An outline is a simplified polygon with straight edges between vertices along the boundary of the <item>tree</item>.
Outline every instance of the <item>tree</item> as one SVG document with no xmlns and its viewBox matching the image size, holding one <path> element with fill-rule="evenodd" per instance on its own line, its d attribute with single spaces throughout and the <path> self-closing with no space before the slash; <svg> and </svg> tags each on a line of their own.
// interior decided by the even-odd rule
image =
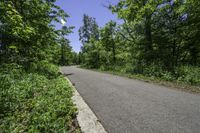
<svg viewBox="0 0 200 133">
<path fill-rule="evenodd" d="M 10 0 L 6 1 L 0 1 L 1 9 L 0 19 L 1 25 L 1 29 L 0 27 L 1 33 L 1 63 L 11 63 L 13 62 L 18 63 L 24 66 L 28 69 L 30 66 L 31 62 L 35 62 L 43 60 L 46 60 L 54 62 L 52 56 L 54 56 L 56 51 L 55 49 L 58 48 L 59 42 L 57 40 L 61 39 L 71 31 L 71 27 L 65 27 L 60 30 L 56 30 L 54 25 L 52 25 L 52 21 L 59 22 L 60 24 L 60 18 L 66 21 L 66 19 L 68 16 L 62 9 L 54 4 L 55 0 L 22 0 L 18 1 Z"/>
<path fill-rule="evenodd" d="M 1 132 L 65 132 L 76 131 L 72 125 L 76 110 L 71 99 L 72 93 L 72 89 L 61 75 L 58 67 L 54 64 L 58 64 L 61 57 L 61 47 L 63 60 L 67 59 L 66 64 L 70 63 L 71 57 L 71 49 L 65 36 L 70 32 L 70 27 L 65 26 L 60 30 L 56 30 L 54 22 L 60 23 L 60 19 L 66 21 L 68 15 L 59 7 L 55 5 L 55 0 L 0 0 L 0 122 Z M 62 108 L 65 111 L 61 113 Z"/>
<path fill-rule="evenodd" d="M 86 34 L 87 41 L 83 41 L 85 45 L 82 50 L 83 59 L 82 62 L 88 66 L 96 68 L 113 70 L 125 72 L 137 73 L 149 76 L 163 77 L 169 80 L 177 79 L 178 80 L 183 79 L 187 80 L 189 79 L 193 82 L 199 82 L 195 79 L 190 78 L 187 77 L 196 77 L 191 74 L 193 67 L 197 74 L 199 70 L 198 68 L 200 64 L 200 24 L 200 12 L 199 8 L 200 4 L 199 0 L 139 0 L 121 0 L 115 5 L 110 5 L 109 7 L 113 13 L 117 14 L 119 19 L 123 20 L 123 24 L 117 24 L 111 21 L 106 24 L 100 30 L 100 37 L 95 39 L 94 35 L 88 34 L 93 32 L 86 32 L 88 36 Z M 187 75 L 188 72 L 188 76 L 181 77 L 180 74 Z M 184 67 L 189 65 L 191 67 Z"/>
<path fill-rule="evenodd" d="M 193 65 L 200 65 L 200 37 L 199 39 L 200 31 L 200 18 L 198 17 L 200 14 L 200 10 L 198 7 L 200 6 L 200 2 L 197 0 L 188 0 L 190 1 L 185 1 L 182 10 L 181 10 L 183 14 L 183 19 L 185 19 L 185 22 L 182 28 L 183 30 L 182 35 L 184 40 L 185 48 L 185 52 L 186 50 L 184 61 L 185 61 Z"/>
<path fill-rule="evenodd" d="M 84 26 L 80 27 L 79 32 L 79 38 L 80 36 L 79 41 L 80 39 L 83 44 L 88 43 L 91 38 L 94 38 L 98 40 L 99 38 L 99 33 L 98 26 L 95 20 L 96 19 L 88 16 L 89 15 L 84 14 L 83 19 L 83 25 Z"/>
<path fill-rule="evenodd" d="M 128 35 L 128 38 L 124 36 L 127 39 L 132 41 L 132 43 L 139 43 L 136 45 L 140 45 L 140 50 L 143 52 L 140 52 L 144 58 L 145 62 L 150 62 L 152 59 L 153 46 L 152 41 L 152 16 L 160 2 L 160 1 L 143 0 L 139 1 L 135 0 L 122 0 L 115 6 L 110 6 L 111 10 L 112 8 L 113 13 L 117 13 L 118 17 L 124 20 L 124 29 Z M 140 41 L 136 41 L 136 40 L 138 37 L 136 36 L 140 36 Z"/>
<path fill-rule="evenodd" d="M 100 32 L 101 34 L 100 33 L 101 37 L 101 42 L 103 46 L 104 47 L 105 47 L 106 52 L 112 51 L 112 60 L 111 62 L 113 66 L 116 62 L 116 49 L 115 38 L 116 26 L 116 22 L 112 21 L 111 21 L 109 22 L 105 25 L 106 26 L 102 28 Z"/>
</svg>

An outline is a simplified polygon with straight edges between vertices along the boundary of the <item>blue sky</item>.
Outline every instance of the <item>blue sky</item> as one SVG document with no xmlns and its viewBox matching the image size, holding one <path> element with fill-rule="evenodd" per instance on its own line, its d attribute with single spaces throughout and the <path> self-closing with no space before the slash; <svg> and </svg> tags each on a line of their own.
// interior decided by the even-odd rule
<svg viewBox="0 0 200 133">
<path fill-rule="evenodd" d="M 106 8 L 102 5 L 108 5 L 109 3 L 116 4 L 118 0 L 57 0 L 56 5 L 60 6 L 61 8 L 67 12 L 70 16 L 70 18 L 68 18 L 67 25 L 70 26 L 75 26 L 75 29 L 72 31 L 75 33 L 71 33 L 68 37 L 71 43 L 70 45 L 72 46 L 74 51 L 79 52 L 80 50 L 81 45 L 82 45 L 79 39 L 78 29 L 83 25 L 82 18 L 83 18 L 83 14 L 86 14 L 92 17 L 95 17 L 97 22 L 100 27 L 104 26 L 109 20 L 112 20 L 117 21 L 117 19 L 116 15 L 114 15 Z"/>
</svg>

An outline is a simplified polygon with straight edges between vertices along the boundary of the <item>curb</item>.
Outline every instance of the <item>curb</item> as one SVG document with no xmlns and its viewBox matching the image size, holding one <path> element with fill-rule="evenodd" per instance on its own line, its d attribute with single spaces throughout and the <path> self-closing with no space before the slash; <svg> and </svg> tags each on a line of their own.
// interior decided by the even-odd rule
<svg viewBox="0 0 200 133">
<path fill-rule="evenodd" d="M 67 77 L 65 77 L 67 81 L 68 81 L 70 85 L 74 90 L 74 94 L 72 98 L 72 99 L 78 110 L 77 119 L 78 122 L 82 132 L 85 133 L 107 133 L 106 131 L 96 116 L 93 112 L 85 102 L 81 96 L 71 82 Z"/>
</svg>

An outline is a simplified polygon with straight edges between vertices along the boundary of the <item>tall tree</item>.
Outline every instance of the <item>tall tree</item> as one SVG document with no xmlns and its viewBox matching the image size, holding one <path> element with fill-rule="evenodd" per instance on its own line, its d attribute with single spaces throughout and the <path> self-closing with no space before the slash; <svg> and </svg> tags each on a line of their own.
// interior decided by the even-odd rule
<svg viewBox="0 0 200 133">
<path fill-rule="evenodd" d="M 199 39 L 200 33 L 200 19 L 199 14 L 200 16 L 200 11 L 199 7 L 200 5 L 200 1 L 196 0 L 188 0 L 184 2 L 184 8 L 182 8 L 183 16 L 186 22 L 187 23 L 184 23 L 183 27 L 182 27 L 184 31 L 183 32 L 183 37 L 185 44 L 185 50 L 186 50 L 188 54 L 186 56 L 185 61 L 193 65 L 200 65 L 200 37 Z"/>
<path fill-rule="evenodd" d="M 141 41 L 139 42 L 137 41 L 140 46 L 140 48 L 142 51 L 141 53 L 144 58 L 146 61 L 147 62 L 151 61 L 152 57 L 153 44 L 152 41 L 152 16 L 156 9 L 159 3 L 159 1 L 143 0 L 139 1 L 135 0 L 120 0 L 120 2 L 115 6 L 111 6 L 111 8 L 113 12 L 118 14 L 118 17 L 124 20 L 124 28 L 127 32 L 129 36 L 130 39 L 128 39 L 133 41 L 133 43 L 136 43 L 136 36 L 142 36 L 140 37 Z"/>
<path fill-rule="evenodd" d="M 105 27 L 102 28 L 100 34 L 101 32 L 100 36 L 101 34 L 101 43 L 104 45 L 102 46 L 106 48 L 104 49 L 108 52 L 111 51 L 112 53 L 112 64 L 115 64 L 116 62 L 116 47 L 115 40 L 116 26 L 116 22 L 112 21 L 108 22 L 105 26 Z"/>
<path fill-rule="evenodd" d="M 96 22 L 95 18 L 93 18 L 85 14 L 84 13 L 83 20 L 83 25 L 84 26 L 80 27 L 79 32 L 79 37 L 80 35 L 79 41 L 80 39 L 83 44 L 88 43 L 91 38 L 99 39 L 99 32 L 98 28 L 99 28 Z"/>
<path fill-rule="evenodd" d="M 59 39 L 61 34 L 59 34 L 60 31 L 55 30 L 55 26 L 52 25 L 52 21 L 60 22 L 60 19 L 66 20 L 67 14 L 59 7 L 54 4 L 55 0 L 22 0 L 18 1 L 12 0 L 5 0 L 0 2 L 1 11 L 0 15 L 1 29 L 0 27 L 1 33 L 1 63 L 10 62 L 8 63 L 15 62 L 23 65 L 27 68 L 29 68 L 31 62 L 34 62 L 42 60 L 52 60 L 51 56 L 56 55 L 52 53 L 56 51 L 54 48 L 57 48 L 58 44 L 57 40 Z M 69 32 L 70 29 L 65 31 Z"/>
</svg>

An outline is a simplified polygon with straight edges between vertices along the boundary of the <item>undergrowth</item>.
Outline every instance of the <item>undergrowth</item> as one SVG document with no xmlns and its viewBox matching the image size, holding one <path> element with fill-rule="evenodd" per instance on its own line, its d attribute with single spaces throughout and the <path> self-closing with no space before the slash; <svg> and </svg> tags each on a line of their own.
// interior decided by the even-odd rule
<svg viewBox="0 0 200 133">
<path fill-rule="evenodd" d="M 45 64 L 42 61 L 39 66 L 37 63 L 37 68 L 35 67 L 31 68 L 28 72 L 24 70 L 22 66 L 16 65 L 18 64 L 1 65 L 0 70 L 0 133 L 20 133 L 24 132 L 37 133 L 45 132 L 52 133 L 76 132 L 76 127 L 73 127 L 73 122 L 76 116 L 76 109 L 71 99 L 73 92 L 72 88 L 69 85 L 64 78 L 64 77 L 59 74 L 58 67 L 50 64 Z"/>
</svg>

